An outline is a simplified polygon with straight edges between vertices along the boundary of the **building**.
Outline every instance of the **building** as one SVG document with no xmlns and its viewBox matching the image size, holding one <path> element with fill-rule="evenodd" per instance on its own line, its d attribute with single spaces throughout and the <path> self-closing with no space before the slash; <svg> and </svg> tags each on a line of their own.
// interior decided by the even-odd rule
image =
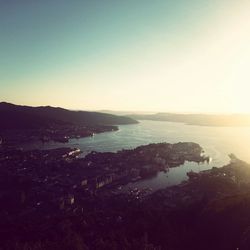
<svg viewBox="0 0 250 250">
<path fill-rule="evenodd" d="M 107 175 L 105 176 L 97 177 L 96 180 L 96 189 L 98 189 L 107 185 L 113 182 L 113 178 L 112 175 Z"/>
<path fill-rule="evenodd" d="M 88 182 L 88 180 L 87 179 L 83 179 L 81 182 L 81 186 L 87 186 Z"/>
</svg>

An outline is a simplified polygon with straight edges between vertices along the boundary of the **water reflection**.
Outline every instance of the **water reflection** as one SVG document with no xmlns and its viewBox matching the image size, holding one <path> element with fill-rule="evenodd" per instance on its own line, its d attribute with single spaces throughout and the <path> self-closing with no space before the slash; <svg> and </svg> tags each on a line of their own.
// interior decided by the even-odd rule
<svg viewBox="0 0 250 250">
<path fill-rule="evenodd" d="M 209 164 L 206 163 L 199 165 L 197 163 L 187 162 L 182 166 L 175 168 L 171 168 L 168 173 L 161 172 L 153 178 L 141 181 L 137 185 L 141 186 L 146 185 L 156 189 L 160 187 L 176 184 L 187 178 L 186 173 L 191 170 L 198 171 L 208 169 L 214 166 L 218 167 L 227 164 L 229 160 L 228 155 L 229 153 L 233 153 L 241 159 L 250 162 L 250 155 L 248 149 L 250 145 L 250 127 L 211 127 L 187 125 L 179 123 L 152 121 L 142 121 L 138 124 L 132 125 L 126 125 L 120 126 L 120 130 L 115 132 L 109 132 L 95 135 L 94 137 L 78 139 L 73 139 L 67 144 L 56 143 L 34 144 L 28 144 L 24 145 L 25 149 L 37 148 L 42 149 L 47 149 L 67 146 L 80 148 L 85 154 L 94 150 L 102 152 L 107 151 L 115 151 L 123 149 L 135 148 L 137 146 L 155 142 L 167 142 L 172 143 L 188 141 L 199 143 L 204 149 L 207 155 L 211 156 L 214 160 Z M 135 185 L 133 182 L 131 186 Z"/>
</svg>

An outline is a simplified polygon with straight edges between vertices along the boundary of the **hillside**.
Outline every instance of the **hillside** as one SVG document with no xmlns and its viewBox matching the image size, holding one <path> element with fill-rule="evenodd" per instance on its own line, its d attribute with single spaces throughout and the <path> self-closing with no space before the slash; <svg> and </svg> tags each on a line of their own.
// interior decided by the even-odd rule
<svg viewBox="0 0 250 250">
<path fill-rule="evenodd" d="M 41 107 L 36 107 L 24 106 L 16 105 L 4 102 L 0 102 L 0 114 L 1 120 L 0 125 L 0 129 L 22 129 L 41 128 L 45 128 L 50 126 L 61 125 L 68 125 L 70 124 L 91 126 L 102 125 L 111 125 L 130 124 L 134 124 L 139 122 L 131 118 L 123 116 L 119 116 L 103 113 L 96 112 L 78 111 L 71 111 L 66 109 L 47 106 Z"/>
</svg>

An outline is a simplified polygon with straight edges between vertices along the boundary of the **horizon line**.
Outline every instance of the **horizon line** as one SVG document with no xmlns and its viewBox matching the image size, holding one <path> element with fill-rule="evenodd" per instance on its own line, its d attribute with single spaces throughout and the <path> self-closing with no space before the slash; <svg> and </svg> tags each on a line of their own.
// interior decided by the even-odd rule
<svg viewBox="0 0 250 250">
<path fill-rule="evenodd" d="M 238 112 L 231 113 L 229 112 L 217 112 L 209 111 L 211 112 L 205 111 L 207 112 L 195 111 L 171 111 L 167 110 L 161 111 L 163 110 L 158 111 L 154 110 L 141 110 L 133 109 L 135 110 L 117 109 L 105 109 L 107 108 L 101 109 L 88 109 L 90 108 L 82 109 L 83 108 L 76 109 L 63 106 L 54 106 L 49 104 L 37 105 L 23 104 L 19 104 L 7 101 L 0 101 L 0 104 L 3 103 L 19 106 L 38 107 L 45 107 L 60 108 L 69 110 L 74 111 L 84 111 L 91 112 L 110 113 L 108 112 L 115 113 L 113 112 L 122 113 L 127 113 L 127 115 L 136 115 L 134 114 L 141 115 L 147 115 L 154 114 L 152 115 L 159 114 L 175 114 L 196 115 L 250 115 L 250 113 Z"/>
</svg>

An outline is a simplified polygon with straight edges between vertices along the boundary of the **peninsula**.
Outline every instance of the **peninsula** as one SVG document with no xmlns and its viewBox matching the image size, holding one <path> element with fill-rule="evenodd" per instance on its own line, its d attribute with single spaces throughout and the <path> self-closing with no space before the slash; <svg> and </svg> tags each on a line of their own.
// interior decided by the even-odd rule
<svg viewBox="0 0 250 250">
<path fill-rule="evenodd" d="M 189 180 L 178 185 L 174 186 L 145 195 L 140 189 L 135 192 L 119 192 L 118 187 L 127 183 L 137 177 L 146 178 L 157 171 L 161 171 L 166 168 L 178 166 L 186 160 L 199 162 L 208 160 L 203 155 L 203 150 L 198 144 L 189 142 L 175 144 L 163 143 L 146 145 L 130 150 L 123 150 L 116 153 L 103 153 L 93 152 L 82 159 L 78 158 L 81 150 L 65 148 L 44 151 L 38 150 L 28 151 L 12 150 L 2 147 L 0 153 L 0 203 L 1 232 L 2 238 L 0 248 L 9 250 L 38 249 L 52 250 L 57 249 L 117 249 L 117 246 L 126 246 L 126 249 L 182 249 L 186 247 L 197 250 L 202 249 L 235 249 L 239 248 L 245 250 L 250 237 L 248 229 L 250 202 L 250 165 L 237 159 L 235 155 L 230 155 L 231 163 L 221 168 L 215 168 L 197 173 L 189 173 Z M 212 236 L 217 241 L 210 241 Z M 244 220 L 240 219 L 243 213 Z"/>
<path fill-rule="evenodd" d="M 74 111 L 58 108 L 48 106 L 44 107 L 37 107 L 23 106 L 2 102 L 0 105 L 0 116 L 1 120 L 0 125 L 0 138 L 3 144 L 20 144 L 24 142 L 41 140 L 46 142 L 47 141 L 67 142 L 71 138 L 78 138 L 90 136 L 96 133 L 119 130 L 117 125 L 128 124 L 135 124 L 139 122 L 131 118 L 123 116 L 118 116 L 104 113 L 81 111 Z"/>
</svg>

